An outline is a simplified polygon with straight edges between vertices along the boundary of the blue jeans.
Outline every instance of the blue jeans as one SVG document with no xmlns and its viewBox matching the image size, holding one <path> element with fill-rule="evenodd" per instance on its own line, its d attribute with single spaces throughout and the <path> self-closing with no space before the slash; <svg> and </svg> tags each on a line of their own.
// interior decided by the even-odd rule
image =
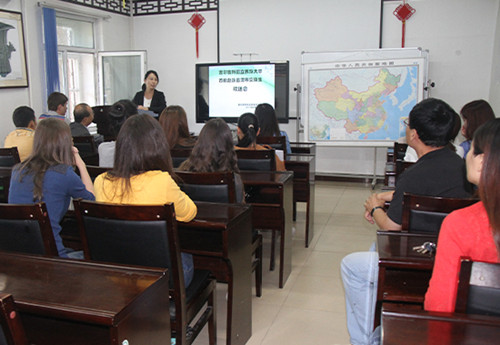
<svg viewBox="0 0 500 345">
<path fill-rule="evenodd" d="M 378 253 L 373 250 L 368 252 L 358 252 L 350 254 L 343 258 L 341 264 L 341 274 L 345 290 L 345 294 L 347 325 L 350 336 L 351 345 L 369 345 L 373 330 L 376 301 L 378 277 Z"/>
</svg>

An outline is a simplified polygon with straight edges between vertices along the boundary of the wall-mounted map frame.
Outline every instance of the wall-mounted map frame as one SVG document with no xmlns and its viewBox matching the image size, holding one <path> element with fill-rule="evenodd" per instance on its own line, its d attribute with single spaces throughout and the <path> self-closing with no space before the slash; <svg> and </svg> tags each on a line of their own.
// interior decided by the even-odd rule
<svg viewBox="0 0 500 345">
<path fill-rule="evenodd" d="M 314 53 L 314 59 L 303 56 L 302 73 L 302 123 L 304 127 L 304 140 L 327 146 L 387 146 L 405 135 L 404 122 L 413 106 L 425 97 L 424 86 L 427 81 L 427 51 L 424 55 L 421 49 L 412 48 L 414 50 L 402 49 L 380 50 L 353 52 Z M 326 61 L 321 59 L 322 54 L 327 57 Z"/>
</svg>

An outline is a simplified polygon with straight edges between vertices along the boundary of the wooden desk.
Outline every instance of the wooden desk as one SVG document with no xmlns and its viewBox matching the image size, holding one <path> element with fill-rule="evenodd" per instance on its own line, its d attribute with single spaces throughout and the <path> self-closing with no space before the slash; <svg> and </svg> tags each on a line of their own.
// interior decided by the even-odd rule
<svg viewBox="0 0 500 345">
<path fill-rule="evenodd" d="M 14 296 L 19 311 L 30 343 L 53 345 L 54 344 L 124 344 L 125 339 L 131 344 L 163 344 L 170 339 L 170 326 L 168 288 L 168 276 L 165 270 L 138 268 L 114 265 L 106 265 L 75 260 L 50 258 L 15 254 L 0 253 L 0 290 Z"/>
<path fill-rule="evenodd" d="M 300 142 L 291 142 L 290 145 L 292 152 L 292 153 L 307 154 L 311 154 L 315 156 L 316 154 L 316 143 Z"/>
<path fill-rule="evenodd" d="M 305 248 L 309 247 L 309 243 L 311 242 L 314 235 L 314 211 L 315 189 L 315 156 L 311 154 L 292 154 L 287 156 L 287 160 L 285 162 L 286 169 L 294 172 L 293 181 L 293 220 L 296 221 L 296 202 L 306 202 L 306 207 L 305 241 Z"/>
<path fill-rule="evenodd" d="M 406 303 L 423 305 L 424 298 L 432 272 L 434 258 L 427 254 L 423 254 L 413 251 L 413 247 L 420 245 L 427 241 L 436 243 L 437 239 L 436 235 L 410 233 L 390 231 L 378 231 L 377 236 L 379 260 L 379 271 L 377 297 L 375 312 L 375 326 L 380 325 L 380 314 L 383 302 Z"/>
<path fill-rule="evenodd" d="M 453 313 L 436 313 L 421 311 L 406 311 L 388 310 L 384 307 L 382 314 L 382 344 L 387 345 L 418 345 L 422 344 L 435 345 L 489 345 L 498 344 L 500 337 L 500 318 L 476 315 L 472 315 Z"/>
<path fill-rule="evenodd" d="M 279 279 L 279 287 L 283 288 L 291 272 L 292 228 L 293 179 L 293 173 L 288 171 L 278 172 L 242 171 L 241 174 L 247 196 L 246 202 L 252 205 L 253 210 L 252 215 L 253 226 L 258 229 L 273 229 L 280 232 L 280 256 Z M 274 269 L 274 260 L 271 260 L 271 270 Z M 274 247 L 270 256 L 273 258 Z"/>
<path fill-rule="evenodd" d="M 251 250 L 252 236 L 252 214 L 250 205 L 210 203 L 206 202 L 195 202 L 198 209 L 196 218 L 189 223 L 178 222 L 179 234 L 182 250 L 193 254 L 195 267 L 210 270 L 218 280 L 228 284 L 227 312 L 227 344 L 245 344 L 251 336 L 252 328 L 252 278 L 251 274 L 252 254 Z"/>
</svg>

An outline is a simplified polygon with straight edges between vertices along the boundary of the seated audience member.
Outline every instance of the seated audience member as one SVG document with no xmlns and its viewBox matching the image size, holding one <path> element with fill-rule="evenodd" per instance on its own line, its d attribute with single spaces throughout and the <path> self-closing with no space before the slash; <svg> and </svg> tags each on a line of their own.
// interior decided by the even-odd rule
<svg viewBox="0 0 500 345">
<path fill-rule="evenodd" d="M 284 136 L 286 140 L 286 150 L 288 155 L 292 153 L 288 136 L 286 132 L 280 130 L 275 110 L 272 106 L 266 103 L 258 105 L 255 110 L 255 115 L 256 115 L 260 125 L 260 131 L 259 136 L 267 137 L 278 136 Z"/>
<path fill-rule="evenodd" d="M 96 201 L 121 204 L 152 205 L 162 205 L 166 203 L 174 203 L 175 212 L 177 220 L 186 222 L 191 220 L 196 216 L 197 210 L 196 206 L 188 196 L 182 192 L 174 180 L 174 174 L 168 144 L 162 129 L 157 120 L 148 115 L 134 115 L 125 121 L 117 137 L 113 169 L 106 173 L 99 175 L 95 181 Z M 192 280 L 194 267 L 191 254 L 182 253 L 185 282 L 186 288 Z"/>
<path fill-rule="evenodd" d="M 475 131 L 484 123 L 495 119 L 495 115 L 493 110 L 487 101 L 483 100 L 475 100 L 464 105 L 460 113 L 464 120 L 462 128 L 462 134 L 466 140 L 460 144 L 464 151 L 464 155 L 462 156 L 464 159 L 470 149 L 471 141 Z"/>
<path fill-rule="evenodd" d="M 83 137 L 92 136 L 89 131 L 87 127 L 93 122 L 94 117 L 94 113 L 92 109 L 87 103 L 81 103 L 76 105 L 73 112 L 75 121 L 70 124 L 71 133 L 73 137 Z M 97 133 L 93 138 L 97 146 L 103 142 L 103 137 Z"/>
<path fill-rule="evenodd" d="M 72 146 L 72 138 L 69 127 L 65 122 L 52 118 L 40 121 L 35 132 L 32 153 L 28 158 L 13 169 L 9 193 L 9 203 L 20 204 L 30 204 L 36 202 L 45 202 L 59 255 L 63 257 L 83 258 L 82 251 L 76 252 L 64 247 L 60 234 L 61 229 L 60 222 L 67 211 L 71 198 L 82 198 L 88 200 L 94 200 L 93 185 L 85 164 L 79 154 L 77 149 Z M 73 169 L 74 164 L 79 169 L 80 177 L 75 173 Z"/>
<path fill-rule="evenodd" d="M 39 116 L 39 120 L 50 118 L 54 118 L 65 121 L 68 125 L 71 121 L 66 116 L 68 100 L 67 96 L 59 92 L 54 92 L 49 95 L 47 100 L 48 112 L 44 113 Z"/>
<path fill-rule="evenodd" d="M 403 172 L 397 182 L 395 191 L 375 194 L 369 197 L 365 203 L 365 218 L 371 223 L 375 223 L 381 230 L 401 230 L 403 193 L 407 192 L 413 194 L 448 197 L 470 197 L 471 185 L 466 181 L 464 161 L 447 147 L 454 124 L 455 112 L 450 106 L 441 100 L 430 98 L 420 102 L 411 110 L 406 131 L 407 143 L 416 151 L 419 158 L 415 164 Z M 341 261 L 341 274 L 345 290 L 347 322 L 352 344 L 368 344 L 373 328 L 378 278 L 378 254 L 374 251 L 351 253 Z M 387 212 L 383 209 L 386 201 L 391 202 Z"/>
<path fill-rule="evenodd" d="M 238 138 L 238 142 L 235 149 L 240 150 L 263 150 L 270 149 L 270 147 L 266 145 L 260 145 L 256 143 L 256 139 L 260 131 L 259 122 L 257 118 L 254 114 L 250 113 L 245 113 L 240 116 L 238 120 L 237 134 Z M 285 171 L 285 165 L 283 161 L 276 155 L 276 171 Z"/>
<path fill-rule="evenodd" d="M 137 109 L 134 103 L 127 99 L 123 99 L 115 103 L 114 103 L 109 112 L 110 130 L 115 138 L 117 136 L 123 123 L 131 116 L 137 114 Z M 98 149 L 99 159 L 99 167 L 113 167 L 115 148 L 115 141 L 111 141 L 109 142 L 105 142 L 99 145 Z"/>
<path fill-rule="evenodd" d="M 17 147 L 21 162 L 24 161 L 30 154 L 32 152 L 34 135 L 36 126 L 36 117 L 32 108 L 25 106 L 20 106 L 13 111 L 13 121 L 16 129 L 10 133 L 8 135 L 5 139 L 4 144 L 4 148 Z"/>
<path fill-rule="evenodd" d="M 432 276 L 425 298 L 424 308 L 429 311 L 454 312 L 457 293 L 457 286 L 460 269 L 460 256 L 470 257 L 473 261 L 500 262 L 500 187 L 498 183 L 500 176 L 500 119 L 495 119 L 484 124 L 475 131 L 471 146 L 466 158 L 467 177 L 470 182 L 478 186 L 479 194 L 481 201 L 473 205 L 453 212 L 445 218 L 440 230 L 437 249 Z"/>
<path fill-rule="evenodd" d="M 235 180 L 236 201 L 240 203 L 244 201 L 244 190 L 242 181 L 237 163 L 237 157 L 234 149 L 231 131 L 225 121 L 221 119 L 211 119 L 205 124 L 200 133 L 196 144 L 193 149 L 189 158 L 180 165 L 179 171 L 206 172 L 223 172 L 227 171 L 234 172 Z"/>
<path fill-rule="evenodd" d="M 197 140 L 191 136 L 189 131 L 187 118 L 185 110 L 181 106 L 173 105 L 164 109 L 159 118 L 160 125 L 161 125 L 165 134 L 170 148 L 172 149 L 193 148 Z"/>
<path fill-rule="evenodd" d="M 464 152 L 463 148 L 459 145 L 455 144 L 455 140 L 459 132 L 460 132 L 461 124 L 460 116 L 455 113 L 454 120 L 454 125 L 452 133 L 450 135 L 450 140 L 447 145 L 452 151 L 456 152 L 457 155 L 462 158 L 464 157 Z M 409 162 L 415 162 L 418 160 L 418 156 L 415 150 L 410 146 L 408 146 L 404 157 L 404 161 Z"/>
</svg>

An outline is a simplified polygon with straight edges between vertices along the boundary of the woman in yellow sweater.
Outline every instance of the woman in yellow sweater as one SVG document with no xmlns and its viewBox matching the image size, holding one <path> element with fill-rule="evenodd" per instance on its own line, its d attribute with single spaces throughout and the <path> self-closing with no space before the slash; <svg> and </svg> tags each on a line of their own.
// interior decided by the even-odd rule
<svg viewBox="0 0 500 345">
<path fill-rule="evenodd" d="M 96 200 L 100 202 L 105 202 L 122 204 L 155 205 L 169 203 L 174 203 L 175 212 L 177 220 L 186 222 L 191 220 L 196 216 L 197 210 L 196 206 L 188 196 L 182 192 L 174 180 L 175 176 L 173 170 L 169 147 L 162 129 L 157 120 L 148 115 L 135 115 L 126 120 L 119 133 L 116 142 L 116 147 L 114 159 L 114 168 L 109 172 L 99 175 L 96 179 L 94 185 Z M 186 288 L 191 281 L 193 273 L 193 265 L 192 256 L 181 252 L 184 271 L 185 284 Z"/>
</svg>

